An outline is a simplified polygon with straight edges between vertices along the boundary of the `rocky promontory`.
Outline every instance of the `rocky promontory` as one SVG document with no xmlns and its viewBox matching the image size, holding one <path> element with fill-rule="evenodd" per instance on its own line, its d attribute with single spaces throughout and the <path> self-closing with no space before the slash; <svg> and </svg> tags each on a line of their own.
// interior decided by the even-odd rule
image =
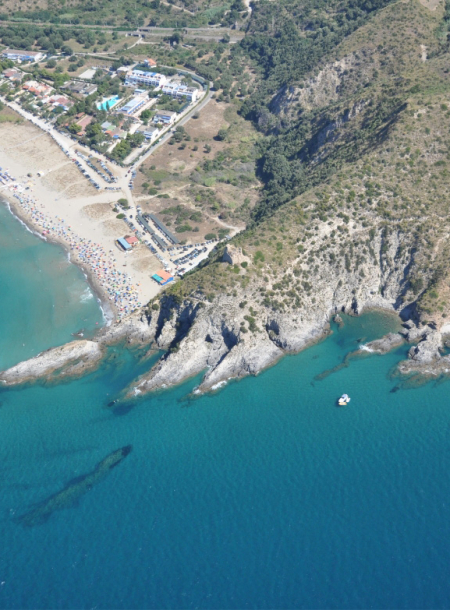
<svg viewBox="0 0 450 610">
<path fill-rule="evenodd" d="M 103 356 L 104 350 L 100 343 L 93 341 L 82 340 L 71 342 L 62 346 L 47 350 L 34 357 L 8 369 L 0 374 L 0 382 L 10 386 L 44 379 L 61 380 L 68 377 L 79 376 L 87 373 L 95 368 Z"/>
</svg>

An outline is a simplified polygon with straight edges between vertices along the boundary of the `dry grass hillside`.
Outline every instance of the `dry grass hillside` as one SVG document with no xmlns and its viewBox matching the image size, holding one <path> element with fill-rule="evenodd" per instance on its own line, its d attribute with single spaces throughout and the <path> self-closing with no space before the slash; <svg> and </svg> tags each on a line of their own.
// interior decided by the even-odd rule
<svg viewBox="0 0 450 610">
<path fill-rule="evenodd" d="M 258 135 L 255 129 L 238 115 L 234 104 L 220 103 L 213 100 L 193 119 L 184 127 L 184 131 L 160 148 L 141 168 L 136 183 L 136 197 L 143 207 L 161 215 L 166 223 L 188 240 L 196 241 L 208 234 L 229 234 L 228 227 L 238 230 L 243 229 L 258 198 L 260 185 L 255 175 L 255 145 Z"/>
<path fill-rule="evenodd" d="M 328 131 L 315 115 L 291 159 L 297 158 L 309 145 L 309 155 L 302 157 L 312 176 L 320 176 L 324 166 L 329 165 L 323 179 L 305 189 L 291 201 L 268 212 L 250 229 L 233 240 L 252 261 L 249 265 L 231 265 L 221 262 L 221 252 L 207 265 L 170 290 L 179 296 L 202 295 L 212 302 L 221 293 L 242 298 L 242 308 L 253 302 L 250 317 L 258 318 L 271 311 L 292 312 L 314 307 L 321 296 L 316 292 L 322 281 L 334 282 L 336 291 L 344 284 L 352 285 L 355 296 L 363 289 L 368 276 L 379 275 L 378 294 L 388 296 L 394 276 L 402 291 L 395 306 L 412 308 L 422 320 L 439 324 L 450 320 L 450 275 L 449 254 L 450 220 L 450 96 L 449 55 L 446 47 L 439 44 L 438 37 L 442 16 L 442 6 L 432 11 L 413 0 L 386 7 L 366 25 L 345 40 L 325 67 L 308 76 L 309 98 L 327 118 Z M 335 62 L 350 56 L 363 63 L 363 70 L 354 63 L 343 76 L 343 84 L 337 95 L 331 95 L 328 106 L 320 74 L 333 72 Z M 291 122 L 304 115 L 300 94 L 286 102 L 283 113 Z M 347 113 L 345 120 L 338 120 L 348 108 L 360 110 Z M 426 45 L 427 57 L 422 56 L 421 45 Z"/>
</svg>

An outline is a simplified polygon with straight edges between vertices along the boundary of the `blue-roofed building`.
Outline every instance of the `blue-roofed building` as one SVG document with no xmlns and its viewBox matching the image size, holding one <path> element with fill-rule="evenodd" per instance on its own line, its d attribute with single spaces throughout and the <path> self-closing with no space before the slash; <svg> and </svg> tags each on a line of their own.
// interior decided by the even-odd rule
<svg viewBox="0 0 450 610">
<path fill-rule="evenodd" d="M 128 251 L 132 249 L 132 246 L 123 238 L 119 238 L 118 237 L 117 242 L 123 249 L 123 250 Z"/>
<path fill-rule="evenodd" d="M 138 111 L 148 100 L 148 97 L 139 96 L 133 98 L 128 102 L 123 107 L 119 109 L 119 112 L 129 115 L 131 115 Z"/>
</svg>

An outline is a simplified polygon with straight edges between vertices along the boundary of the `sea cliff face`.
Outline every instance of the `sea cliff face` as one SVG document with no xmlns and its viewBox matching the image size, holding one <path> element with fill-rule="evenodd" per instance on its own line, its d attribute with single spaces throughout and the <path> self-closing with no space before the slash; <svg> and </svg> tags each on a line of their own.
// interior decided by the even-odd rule
<svg viewBox="0 0 450 610">
<path fill-rule="evenodd" d="M 8 385 L 50 378 L 56 380 L 85 373 L 95 367 L 104 355 L 108 346 L 120 343 L 131 346 L 151 345 L 166 352 L 149 371 L 135 380 L 125 391 L 129 398 L 151 391 L 172 386 L 204 371 L 204 376 L 196 392 L 212 391 L 228 380 L 256 374 L 277 361 L 285 354 L 297 352 L 325 337 L 329 331 L 329 317 L 341 311 L 355 316 L 370 308 L 380 308 L 401 314 L 405 318 L 415 315 L 415 301 L 408 289 L 408 274 L 414 265 L 415 250 L 407 248 L 409 237 L 394 233 L 388 242 L 379 236 L 371 242 L 379 255 L 368 259 L 356 270 L 342 270 L 333 259 L 319 268 L 312 290 L 304 291 L 302 303 L 276 311 L 261 300 L 261 288 L 268 289 L 267 279 L 256 272 L 240 295 L 217 294 L 211 303 L 199 289 L 181 299 L 176 293 L 164 293 L 159 300 L 136 312 L 115 326 L 103 329 L 94 341 L 74 341 L 62 347 L 49 350 L 0 374 L 0 380 Z M 410 350 L 408 362 L 401 365 L 400 369 L 405 375 L 424 366 L 445 369 L 450 363 L 441 355 L 442 335 L 438 330 L 426 325 L 418 328 L 412 321 L 403 333 L 407 341 L 421 341 Z M 372 346 L 374 352 L 383 353 L 402 343 L 402 337 L 395 335 Z M 367 228 L 360 227 L 352 233 L 355 240 L 368 232 Z M 216 274 L 230 267 L 229 263 L 217 262 Z M 400 259 L 396 254 L 400 247 L 406 254 Z M 286 273 L 292 269 L 296 261 L 292 261 Z"/>
</svg>

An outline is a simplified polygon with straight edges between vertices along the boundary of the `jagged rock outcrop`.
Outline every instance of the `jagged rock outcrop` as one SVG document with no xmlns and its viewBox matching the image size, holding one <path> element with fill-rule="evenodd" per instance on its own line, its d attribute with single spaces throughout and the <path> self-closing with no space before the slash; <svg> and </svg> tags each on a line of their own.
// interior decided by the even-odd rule
<svg viewBox="0 0 450 610">
<path fill-rule="evenodd" d="M 276 114 L 288 117 L 300 108 L 306 111 L 328 105 L 332 102 L 339 100 L 342 90 L 348 82 L 352 89 L 356 88 L 356 84 L 362 81 L 367 83 L 376 67 L 370 62 L 371 50 L 361 50 L 359 54 L 352 53 L 334 62 L 327 65 L 315 75 L 304 81 L 301 86 L 295 85 L 286 86 L 273 99 L 270 108 Z"/>
<path fill-rule="evenodd" d="M 251 260 L 243 253 L 242 248 L 234 246 L 230 244 L 225 247 L 222 259 L 223 261 L 233 265 L 236 264 L 240 264 L 243 262 L 248 262 Z"/>
<path fill-rule="evenodd" d="M 404 339 L 400 334 L 396 333 L 389 333 L 382 338 L 370 342 L 361 347 L 359 351 L 366 351 L 378 354 L 385 354 L 394 349 L 395 349 L 404 343 Z"/>
<path fill-rule="evenodd" d="M 103 356 L 104 350 L 98 342 L 83 340 L 85 341 L 74 341 L 60 347 L 50 349 L 29 360 L 20 363 L 1 373 L 0 374 L 0 381 L 6 385 L 11 386 L 22 383 L 36 381 L 42 379 L 60 379 L 72 376 L 82 375 L 94 369 Z"/>
<path fill-rule="evenodd" d="M 409 358 L 417 363 L 428 364 L 441 359 L 441 355 L 440 350 L 442 346 L 442 335 L 438 330 L 430 330 L 420 342 L 415 346 L 411 347 L 409 354 Z"/>
<path fill-rule="evenodd" d="M 98 337 L 98 341 L 104 345 L 111 345 L 116 343 L 125 342 L 129 345 L 136 345 L 148 343 L 154 335 L 154 329 L 151 324 L 151 316 L 149 316 L 146 309 L 141 309 L 125 318 L 120 323 L 102 330 Z"/>
</svg>

